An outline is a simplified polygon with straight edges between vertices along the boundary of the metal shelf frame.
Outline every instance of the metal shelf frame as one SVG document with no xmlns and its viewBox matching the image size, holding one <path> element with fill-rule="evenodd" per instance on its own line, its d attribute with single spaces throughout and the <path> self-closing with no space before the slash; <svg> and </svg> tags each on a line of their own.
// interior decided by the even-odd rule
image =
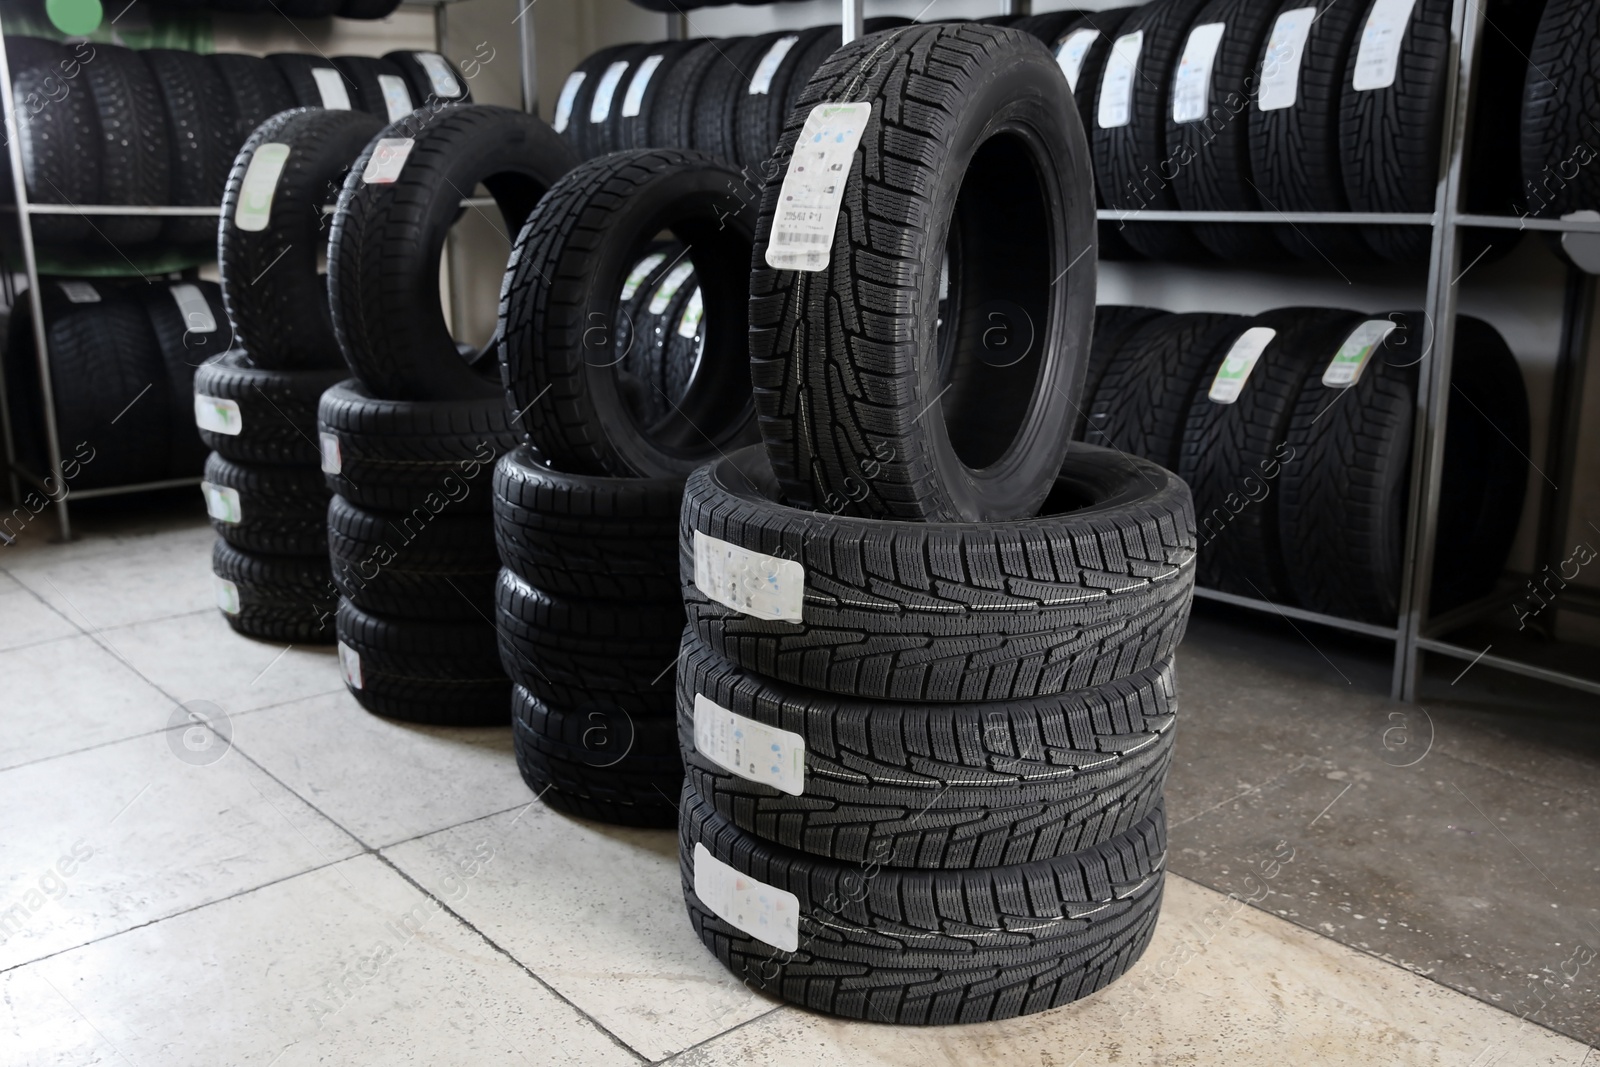
<svg viewBox="0 0 1600 1067">
<path fill-rule="evenodd" d="M 8 386 L 4 366 L 0 364 L 0 434 L 4 440 L 4 461 L 12 501 L 22 506 L 24 482 L 44 495 L 55 511 L 60 542 L 73 539 L 68 498 L 87 499 L 198 485 L 198 476 L 88 489 L 71 489 L 61 476 L 62 457 L 48 343 L 40 300 L 28 300 L 42 404 L 46 452 L 50 474 L 41 474 L 19 461 L 8 401 Z M 52 204 L 32 203 L 28 195 L 19 138 L 13 135 L 5 140 L 15 202 L 0 206 L 0 214 L 15 216 L 27 290 L 37 294 L 41 282 L 32 223 L 34 217 L 73 215 L 88 217 L 129 216 L 169 218 L 220 216 L 221 206 L 133 206 Z M 534 22 L 531 1 L 517 18 L 520 84 L 523 110 L 537 113 L 537 78 Z M 0 103 L 8 130 L 15 132 L 16 103 L 6 48 L 0 46 Z M 408 6 L 433 8 L 436 50 L 446 51 L 446 8 L 462 0 L 405 0 Z M 463 206 L 483 206 L 491 202 L 481 198 L 464 200 Z M 4 20 L 0 15 L 0 43 L 5 37 Z M 53 490 L 48 484 L 53 475 L 56 485 Z"/>
</svg>

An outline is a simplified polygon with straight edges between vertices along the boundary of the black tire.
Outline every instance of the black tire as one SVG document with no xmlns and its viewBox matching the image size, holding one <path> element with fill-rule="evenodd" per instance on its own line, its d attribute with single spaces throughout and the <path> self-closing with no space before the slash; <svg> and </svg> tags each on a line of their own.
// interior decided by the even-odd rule
<svg viewBox="0 0 1600 1067">
<path fill-rule="evenodd" d="M 751 372 L 762 435 L 788 501 L 799 507 L 910 520 L 1000 520 L 1033 514 L 1048 493 L 1067 445 L 1086 366 L 1093 317 L 1095 224 L 1092 199 L 1072 192 L 1090 187 L 1089 153 L 1065 80 L 1043 44 L 1014 30 L 959 24 L 910 27 L 864 38 L 834 53 L 813 76 L 791 115 L 764 190 L 750 286 Z M 859 151 L 851 158 L 829 261 L 823 270 L 780 270 L 769 265 L 774 217 L 798 137 L 814 105 L 834 98 L 873 103 Z M 949 249 L 949 310 L 940 326 L 938 280 Z M 919 104 L 906 104 L 913 84 Z"/>
<path fill-rule="evenodd" d="M 340 0 L 271 0 L 272 5 L 278 14 L 291 19 L 309 19 L 328 18 L 335 14 Z"/>
<path fill-rule="evenodd" d="M 278 69 L 264 58 L 251 55 L 228 53 L 218 53 L 204 57 L 213 67 L 225 83 L 235 119 L 234 136 L 231 143 L 235 152 L 247 141 L 258 126 L 274 115 L 296 106 L 293 95 Z"/>
<path fill-rule="evenodd" d="M 652 104 L 650 120 L 650 147 L 673 147 L 687 149 L 693 146 L 695 104 L 701 84 L 714 65 L 721 62 L 728 42 L 713 39 L 695 42 L 667 69 Z"/>
<path fill-rule="evenodd" d="M 1249 117 L 1262 72 L 1261 55 L 1276 16 L 1279 0 L 1212 0 L 1195 16 L 1193 27 L 1222 22 L 1225 28 L 1214 55 L 1200 118 L 1176 122 L 1176 100 L 1165 111 L 1167 156 L 1173 160 L 1173 188 L 1179 204 L 1188 211 L 1259 211 L 1264 207 L 1252 183 L 1249 141 Z M 1195 223 L 1192 235 L 1216 257 L 1231 262 L 1281 261 L 1286 256 L 1271 227 L 1251 224 Z"/>
<path fill-rule="evenodd" d="M 667 603 L 681 597 L 678 573 L 678 529 L 684 486 L 678 479 L 623 479 L 570 475 L 551 470 L 524 445 L 501 458 L 494 471 L 494 520 L 496 541 L 503 564 L 531 585 L 557 597 L 595 601 Z"/>
<path fill-rule="evenodd" d="M 666 828 L 678 825 L 677 801 L 683 787 L 683 772 L 674 720 L 667 717 L 635 718 L 617 710 L 603 707 L 564 710 L 545 705 L 521 686 L 512 686 L 513 745 L 519 771 L 528 787 L 548 806 L 571 815 L 616 825 Z"/>
<path fill-rule="evenodd" d="M 318 270 L 318 255 L 326 240 L 327 221 L 322 209 L 336 197 L 345 173 L 382 124 L 363 112 L 299 109 L 277 114 L 256 128 L 235 161 L 224 194 L 219 240 L 219 263 L 225 304 L 238 342 L 257 366 L 274 369 L 331 368 L 343 365 L 329 312 L 326 282 Z M 287 145 L 288 151 L 265 205 L 253 196 L 244 201 L 245 181 L 270 177 L 276 156 L 268 154 L 257 164 L 256 151 L 266 145 Z M 259 177 L 250 178 L 253 165 Z"/>
<path fill-rule="evenodd" d="M 404 514 L 367 511 L 335 495 L 325 509 L 326 537 L 334 581 L 341 595 L 362 611 L 389 618 L 442 622 L 480 623 L 493 618 L 495 581 L 500 568 L 490 521 L 478 514 L 446 515 L 422 506 Z"/>
<path fill-rule="evenodd" d="M 490 471 L 496 459 L 519 444 L 510 426 L 509 414 L 501 397 L 465 401 L 415 402 L 377 399 L 356 380 L 347 380 L 325 390 L 318 407 L 319 440 L 323 458 L 322 467 L 331 491 L 362 508 L 406 514 L 419 506 L 433 509 L 443 495 L 445 512 L 482 514 L 490 511 L 492 498 Z"/>
<path fill-rule="evenodd" d="M 170 478 L 195 476 L 201 473 L 209 447 L 185 414 L 193 410 L 194 381 L 198 366 L 231 348 L 232 335 L 219 288 L 214 282 L 198 281 L 149 285 L 139 292 L 167 372 L 167 386 L 171 399 L 171 449 L 168 468 Z"/>
<path fill-rule="evenodd" d="M 93 60 L 95 46 L 88 41 L 78 42 L 70 49 L 56 42 L 31 37 L 6 36 L 5 43 L 14 92 L 14 114 L 5 117 L 6 133 L 21 138 L 25 183 L 30 202 L 45 204 L 80 204 L 101 202 L 102 152 L 93 103 L 81 80 L 83 63 Z M 94 232 L 87 218 L 68 215 L 44 215 L 31 219 L 35 238 L 42 243 L 68 245 L 93 238 Z M 0 194 L 11 195 L 13 182 L 9 166 L 0 167 Z"/>
<path fill-rule="evenodd" d="M 361 20 L 375 20 L 385 18 L 400 7 L 401 0 L 342 0 L 335 12 L 338 17 Z"/>
<path fill-rule="evenodd" d="M 229 626 L 238 633 L 259 639 L 302 644 L 333 644 L 337 595 L 332 584 L 326 555 L 290 556 L 257 555 L 237 549 L 220 538 L 215 542 L 212 557 L 213 572 L 218 582 L 218 603 Z"/>
<path fill-rule="evenodd" d="M 665 105 L 666 86 L 672 69 L 684 57 L 702 45 L 702 41 L 667 41 L 653 44 L 641 52 L 634 63 L 622 91 L 621 101 L 613 110 L 613 131 L 609 135 L 617 150 L 640 149 L 660 146 L 653 139 L 653 126 L 657 111 Z"/>
<path fill-rule="evenodd" d="M 735 38 L 722 42 L 720 54 L 700 83 L 695 95 L 692 145 L 695 150 L 737 166 L 739 152 L 737 130 L 739 98 L 745 94 L 760 57 L 785 34 L 769 33 L 758 36 Z"/>
<path fill-rule="evenodd" d="M 1064 26 L 1050 43 L 1051 50 L 1066 75 L 1070 61 L 1069 43 L 1088 42 L 1078 62 L 1076 83 L 1069 81 L 1084 130 L 1091 144 L 1096 122 L 1096 100 L 1104 69 L 1119 27 L 1135 7 L 1082 13 Z M 1097 227 L 1099 247 L 1098 253 L 1101 260 L 1139 258 L 1121 237 L 1122 224 L 1103 220 Z M 1097 178 L 1095 194 L 1097 208 L 1107 208 L 1104 192 Z M 1088 37 L 1074 37 L 1083 30 L 1093 34 Z"/>
<path fill-rule="evenodd" d="M 214 453 L 206 460 L 202 485 L 212 525 L 222 539 L 237 548 L 263 555 L 316 555 L 326 551 L 328 543 L 328 493 L 318 470 L 313 467 L 239 465 Z"/>
<path fill-rule="evenodd" d="M 234 137 L 237 125 L 226 84 L 216 69 L 199 54 L 182 50 L 152 49 L 137 53 L 149 67 L 165 108 L 170 146 L 171 203 L 184 206 L 219 206 L 238 145 Z M 217 239 L 217 222 L 209 218 L 175 218 L 166 220 L 162 235 L 166 243 L 209 246 Z"/>
<path fill-rule="evenodd" d="M 154 76 L 136 52 L 115 45 L 94 44 L 95 58 L 83 62 L 81 68 L 98 117 L 101 152 L 100 193 L 104 203 L 120 205 L 159 206 L 171 203 L 172 163 L 166 113 Z M 149 243 L 162 234 L 163 219 L 134 216 L 108 216 L 93 223 L 98 236 L 113 249 Z"/>
<path fill-rule="evenodd" d="M 1164 316 L 1148 321 L 1129 336 L 1109 359 L 1089 408 L 1085 436 L 1088 442 L 1152 461 L 1172 471 L 1177 467 L 1184 425 L 1192 397 L 1219 346 L 1229 345 L 1248 325 L 1248 318 L 1211 312 Z"/>
<path fill-rule="evenodd" d="M 343 370 L 274 371 L 254 366 L 242 349 L 234 349 L 207 361 L 194 372 L 192 401 L 202 444 L 231 460 L 250 464 L 318 467 L 322 456 L 318 433 L 318 405 L 323 391 L 342 380 Z"/>
<path fill-rule="evenodd" d="M 1170 661 L 1105 686 L 1052 697 L 943 706 L 852 700 L 818 694 L 737 669 L 706 649 L 690 631 L 678 669 L 678 729 L 690 784 L 698 795 L 745 832 L 812 855 L 905 868 L 945 869 L 1002 866 L 1048 859 L 1089 848 L 1130 829 L 1159 803 L 1172 756 L 1177 704 Z M 765 769 L 729 770 L 740 758 L 763 764 L 787 757 L 796 763 L 779 789 Z M 721 730 L 739 731 L 741 749 L 722 749 Z M 784 744 L 767 742 L 761 727 L 796 735 Z M 710 738 L 711 755 L 696 746 L 701 734 Z"/>
<path fill-rule="evenodd" d="M 1287 212 L 1342 212 L 1351 209 L 1343 185 L 1340 131 L 1340 102 L 1347 61 L 1364 22 L 1361 6 L 1338 0 L 1281 0 L 1277 19 L 1310 6 L 1315 9 L 1302 50 L 1270 55 L 1271 41 L 1263 43 L 1259 64 L 1264 74 L 1296 75 L 1294 104 L 1263 111 L 1259 105 L 1249 108 L 1248 131 L 1252 178 L 1265 208 Z M 1358 229 L 1351 226 L 1283 224 L 1273 226 L 1280 243 L 1295 256 L 1310 263 L 1331 263 L 1337 270 L 1354 269 L 1369 263 L 1371 254 Z"/>
<path fill-rule="evenodd" d="M 1198 383 L 1186 417 L 1176 471 L 1192 489 L 1201 541 L 1196 582 L 1206 588 L 1281 604 L 1290 595 L 1279 531 L 1280 474 L 1296 457 L 1286 439 L 1301 387 L 1314 368 L 1320 375 L 1350 332 L 1365 317 L 1353 312 L 1292 308 L 1264 313 L 1245 324 L 1247 329 L 1267 328 L 1278 332 L 1262 351 L 1234 401 L 1213 402 L 1208 395 L 1234 345 L 1220 345 Z"/>
<path fill-rule="evenodd" d="M 686 485 L 680 555 L 688 620 L 703 641 L 726 660 L 767 677 L 838 695 L 945 703 L 1026 698 L 1099 685 L 1149 667 L 1171 655 L 1184 630 L 1193 580 L 1194 532 L 1189 490 L 1173 475 L 1143 461 L 1076 444 L 1067 454 L 1045 517 L 994 524 L 901 523 L 803 512 L 772 502 L 778 488 L 760 449 L 747 449 L 696 472 Z M 801 622 L 763 620 L 710 599 L 696 584 L 694 549 L 698 533 L 769 558 L 798 561 L 805 571 Z"/>
<path fill-rule="evenodd" d="M 298 53 L 274 53 L 266 57 L 276 68 L 290 90 L 295 106 L 339 110 L 351 110 L 355 108 L 355 95 L 350 82 L 329 58 Z"/>
<path fill-rule="evenodd" d="M 1089 357 L 1083 392 L 1083 399 L 1076 411 L 1073 440 L 1082 442 L 1086 438 L 1089 422 L 1089 411 L 1104 375 L 1123 343 L 1137 330 L 1148 322 L 1166 314 L 1155 309 L 1129 306 L 1098 305 L 1095 310 L 1095 331 Z"/>
<path fill-rule="evenodd" d="M 616 61 L 626 64 L 608 99 L 601 96 L 607 77 L 604 72 L 591 101 L 590 109 L 578 119 L 587 126 L 582 135 L 587 147 L 586 157 L 591 158 L 628 148 L 625 137 L 625 121 L 622 114 L 629 89 L 642 64 L 662 46 L 657 44 L 648 43 L 637 45 L 619 55 Z"/>
<path fill-rule="evenodd" d="M 77 470 L 51 471 L 45 441 L 42 399 L 28 294 L 24 293 L 12 310 L 6 355 L 8 400 L 19 456 L 42 477 L 66 478 L 73 490 L 135 484 L 164 479 L 171 468 L 171 445 L 175 415 L 172 410 L 167 371 L 148 318 L 139 301 L 124 289 L 100 281 L 41 280 L 57 429 L 63 458 L 77 457 Z"/>
<path fill-rule="evenodd" d="M 330 60 L 344 77 L 354 109 L 364 111 L 387 124 L 407 116 L 418 106 L 407 80 L 396 65 L 386 60 L 367 56 L 339 56 Z M 383 75 L 396 79 L 393 84 L 398 88 L 393 107 L 380 79 Z"/>
<path fill-rule="evenodd" d="M 739 175 L 728 165 L 679 149 L 618 153 L 584 164 L 553 187 L 516 238 L 503 284 L 499 333 L 510 402 L 531 442 L 557 467 L 581 473 L 680 478 L 713 456 L 756 438 L 746 373 L 748 292 L 753 207 L 737 194 Z M 681 395 L 670 398 L 671 414 L 648 425 L 639 404 L 630 404 L 612 333 L 625 280 L 664 227 L 685 245 L 703 296 L 709 335 L 692 381 Z"/>
<path fill-rule="evenodd" d="M 493 341 L 481 352 L 464 355 L 450 334 L 441 303 L 438 266 L 447 234 L 460 214 L 462 193 L 483 184 L 494 198 L 507 233 L 519 231 L 540 198 L 572 164 L 572 157 L 551 129 L 534 116 L 500 107 L 463 105 L 422 112 L 385 128 L 356 160 L 340 194 L 328 246 L 328 295 L 336 334 L 348 365 L 376 394 L 390 398 L 438 401 L 504 396 Z M 403 138 L 410 144 L 392 181 L 368 183 L 363 173 L 384 140 Z"/>
<path fill-rule="evenodd" d="M 469 86 L 459 70 L 439 53 L 428 51 L 396 51 L 384 55 L 383 60 L 394 65 L 407 81 L 414 106 L 434 108 L 447 104 L 464 104 L 473 102 Z"/>
<path fill-rule="evenodd" d="M 798 92 L 825 57 L 838 47 L 840 35 L 836 26 L 780 33 L 758 55 L 742 85 L 737 86 L 734 121 L 735 163 L 753 171 L 768 160 L 777 144 Z M 815 54 L 815 48 L 833 44 L 827 53 Z"/>
<path fill-rule="evenodd" d="M 1361 55 L 1360 36 L 1349 51 L 1341 95 L 1340 130 L 1342 175 L 1352 211 L 1432 213 L 1437 193 L 1444 117 L 1452 0 L 1418 0 L 1405 30 L 1394 82 L 1385 87 L 1357 92 L 1353 83 Z M 1376 256 L 1388 262 L 1411 263 L 1427 261 L 1431 247 L 1431 229 L 1412 226 L 1363 226 L 1360 232 Z M 1364 28 L 1377 0 L 1371 1 L 1359 23 Z"/>
<path fill-rule="evenodd" d="M 504 726 L 509 718 L 510 684 L 499 668 L 492 627 L 483 623 L 469 624 L 385 619 L 362 612 L 341 597 L 336 614 L 337 636 L 348 689 L 365 709 L 387 717 L 422 724 L 446 726 Z"/>
<path fill-rule="evenodd" d="M 689 919 L 708 949 L 751 987 L 819 1012 L 896 1025 L 973 1023 L 1014 1017 L 1078 1000 L 1108 985 L 1137 961 L 1152 939 L 1162 895 L 1166 842 L 1165 817 L 1159 807 L 1131 830 L 1091 849 L 1056 859 L 999 868 L 927 872 L 813 858 L 747 835 L 719 816 L 686 786 L 680 824 L 680 864 Z M 757 938 L 718 916 L 696 892 L 697 874 L 714 886 L 711 870 L 696 871 L 706 856 L 758 883 L 789 895 L 796 910 L 792 952 Z"/>
<path fill-rule="evenodd" d="M 1123 68 L 1114 60 L 1115 42 L 1108 52 L 1096 90 L 1096 120 L 1092 132 L 1094 173 L 1107 207 L 1136 214 L 1142 210 L 1174 210 L 1180 207 L 1172 182 L 1171 165 L 1166 149 L 1166 130 L 1172 99 L 1172 81 L 1191 26 L 1208 0 L 1156 0 L 1132 11 L 1118 27 L 1118 42 L 1139 33 L 1142 42 L 1129 84 L 1126 124 L 1106 127 L 1099 121 L 1102 111 L 1114 119 L 1120 97 L 1108 96 Z M 1120 231 L 1124 241 L 1142 255 L 1161 260 L 1206 260 L 1210 254 L 1183 223 L 1127 222 Z"/>
<path fill-rule="evenodd" d="M 585 160 L 597 153 L 592 136 L 594 124 L 589 121 L 592 103 L 601 80 L 614 63 L 625 62 L 628 54 L 640 47 L 637 43 L 612 45 L 588 56 L 570 73 L 558 100 L 552 126 L 570 148 L 575 160 Z M 620 81 L 620 72 L 614 76 Z"/>
<path fill-rule="evenodd" d="M 1600 7 L 1582 0 L 1546 0 L 1529 59 L 1520 115 L 1522 200 L 1528 212 L 1537 217 L 1560 217 L 1576 210 L 1600 207 L 1600 174 L 1596 174 L 1594 128 L 1600 121 L 1600 93 L 1595 92 L 1595 56 L 1600 53 Z"/>
</svg>

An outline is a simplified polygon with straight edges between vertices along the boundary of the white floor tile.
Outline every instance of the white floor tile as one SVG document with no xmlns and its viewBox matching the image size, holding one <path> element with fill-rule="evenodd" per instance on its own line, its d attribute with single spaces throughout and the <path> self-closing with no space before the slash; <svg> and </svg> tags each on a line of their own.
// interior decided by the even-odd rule
<svg viewBox="0 0 1600 1067">
<path fill-rule="evenodd" d="M 846 1022 L 788 1007 L 670 1061 L 676 1067 L 802 1067 L 838 1063 L 853 1067 L 988 1064 L 1022 1067 L 1087 1067 L 1166 1064 L 1280 1067 L 1284 1064 L 1431 1067 L 1579 1067 L 1587 1047 L 1349 948 L 1188 881 L 1169 875 L 1164 909 L 1154 941 L 1142 960 L 1121 981 L 1077 1004 L 1000 1023 L 950 1027 L 912 1028 Z"/>
<path fill-rule="evenodd" d="M 410 725 L 370 714 L 342 691 L 265 710 L 237 721 L 233 742 L 285 784 L 371 847 L 380 847 L 523 805 L 533 797 L 516 770 L 509 729 L 459 729 Z"/>
<path fill-rule="evenodd" d="M 428 890 L 448 900 L 465 919 L 645 1058 L 656 1060 L 693 1045 L 772 1009 L 773 1002 L 749 992 L 704 949 L 688 925 L 681 892 L 676 835 L 669 831 L 628 831 L 568 819 L 535 802 L 532 807 L 486 819 L 388 849 L 383 854 Z M 473 879 L 463 880 L 457 867 L 481 849 L 493 849 L 494 861 Z"/>
<path fill-rule="evenodd" d="M 624 1049 L 373 856 L 365 856 L 279 883 L 0 976 L 0 1044 L 31 1065 L 112 1062 L 165 1067 L 375 1065 L 490 1067 L 524 1065 L 624 1065 L 638 1062 Z"/>
<path fill-rule="evenodd" d="M 159 535 L 122 538 L 93 537 L 72 544 L 44 546 L 20 557 L 6 557 L 3 563 L 12 576 L 85 630 L 94 631 L 216 606 L 210 563 L 214 533 L 206 526 L 169 531 Z"/>
<path fill-rule="evenodd" d="M 5 814 L 0 853 L 0 969 L 33 960 L 358 853 L 360 845 L 238 754 L 219 747 L 197 753 L 184 747 L 186 728 L 178 728 L 0 772 L 0 811 Z M 202 732 L 187 739 L 196 748 L 209 736 Z M 219 752 L 216 762 L 197 762 Z"/>
<path fill-rule="evenodd" d="M 76 626 L 51 608 L 13 578 L 0 570 L 0 651 L 34 644 L 80 633 Z"/>
</svg>

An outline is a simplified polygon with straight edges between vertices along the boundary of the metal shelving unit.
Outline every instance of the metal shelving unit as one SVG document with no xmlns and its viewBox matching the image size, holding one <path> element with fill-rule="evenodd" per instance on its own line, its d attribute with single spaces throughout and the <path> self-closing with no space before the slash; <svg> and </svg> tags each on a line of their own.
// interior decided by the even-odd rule
<svg viewBox="0 0 1600 1067">
<path fill-rule="evenodd" d="M 171 217 L 218 217 L 221 206 L 147 206 L 35 204 L 28 198 L 19 138 L 7 137 L 8 160 L 14 194 L 14 204 L 0 206 L 0 213 L 16 216 L 27 291 L 37 293 L 41 283 L 31 219 L 51 215 Z M 82 500 L 197 485 L 201 478 L 187 477 L 63 492 L 60 496 L 46 484 L 50 476 L 31 469 L 18 460 L 4 368 L 0 365 L 0 434 L 4 439 L 6 468 L 12 500 L 22 503 L 22 482 L 43 493 L 55 509 L 60 541 L 72 539 L 68 497 Z M 39 376 L 47 461 L 51 472 L 61 471 L 62 459 L 48 346 L 40 301 L 28 300 Z M 534 29 L 530 3 L 518 21 L 520 86 L 524 111 L 536 111 L 537 103 Z M 9 128 L 16 111 L 9 60 L 5 47 L 0 47 L 0 103 Z M 406 0 L 407 5 L 434 9 L 435 49 L 446 49 L 446 8 L 459 0 Z M 0 42 L 5 38 L 4 21 L 0 17 Z"/>
</svg>

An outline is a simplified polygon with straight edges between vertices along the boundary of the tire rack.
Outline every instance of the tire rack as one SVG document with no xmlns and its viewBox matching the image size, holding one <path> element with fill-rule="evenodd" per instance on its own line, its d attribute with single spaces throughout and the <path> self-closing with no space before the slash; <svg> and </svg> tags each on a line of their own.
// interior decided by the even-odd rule
<svg viewBox="0 0 1600 1067">
<path fill-rule="evenodd" d="M 147 206 L 35 204 L 30 201 L 24 179 L 20 142 L 15 135 L 7 137 L 8 160 L 16 204 L 2 206 L 0 211 L 16 216 L 27 291 L 38 293 L 40 280 L 31 219 L 46 215 L 173 217 L 216 217 L 222 206 Z M 24 482 L 53 499 L 61 542 L 72 540 L 68 498 L 87 499 L 198 485 L 202 479 L 197 476 L 63 492 L 57 500 L 46 484 L 49 479 L 18 461 L 11 422 L 4 368 L 0 363 L 0 430 L 3 434 L 11 500 L 21 505 Z M 58 432 L 47 338 L 40 301 L 29 299 L 43 407 L 46 453 L 51 472 L 60 472 L 63 454 Z M 537 108 L 534 26 L 529 2 L 517 17 L 522 108 L 533 113 Z M 7 51 L 0 46 L 0 103 L 9 130 L 14 131 L 15 101 Z M 433 8 L 436 50 L 445 48 L 446 12 L 450 4 L 461 0 L 402 0 L 405 5 Z M 10 271 L 6 272 L 6 290 L 10 294 Z M 6 35 L 0 18 L 0 41 Z"/>
</svg>

